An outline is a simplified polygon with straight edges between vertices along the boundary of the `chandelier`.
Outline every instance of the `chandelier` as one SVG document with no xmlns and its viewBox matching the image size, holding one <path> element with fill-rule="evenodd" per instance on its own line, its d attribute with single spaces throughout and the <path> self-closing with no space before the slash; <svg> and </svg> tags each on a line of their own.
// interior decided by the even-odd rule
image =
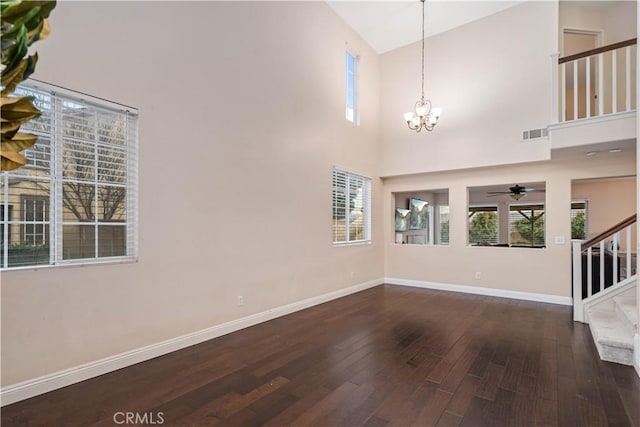
<svg viewBox="0 0 640 427">
<path fill-rule="evenodd" d="M 436 125 L 443 109 L 439 108 L 432 108 L 431 100 L 425 99 L 424 92 L 424 48 L 425 32 L 424 28 L 425 18 L 425 14 L 424 10 L 425 4 L 425 0 L 420 0 L 422 3 L 422 89 L 420 99 L 415 103 L 414 112 L 408 112 L 404 114 L 404 118 L 407 124 L 410 129 L 419 132 L 424 128 L 428 131 L 432 131 Z"/>
</svg>

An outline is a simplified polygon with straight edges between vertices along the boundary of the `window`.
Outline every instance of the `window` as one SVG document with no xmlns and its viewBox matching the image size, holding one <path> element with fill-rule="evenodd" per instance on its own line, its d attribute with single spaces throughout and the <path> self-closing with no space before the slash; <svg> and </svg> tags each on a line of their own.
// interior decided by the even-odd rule
<svg viewBox="0 0 640 427">
<path fill-rule="evenodd" d="M 528 204 L 524 205 L 510 205 L 509 210 L 509 224 L 510 244 L 513 246 L 520 246 L 541 247 L 545 246 L 544 204 Z"/>
<path fill-rule="evenodd" d="M 32 246 L 48 244 L 49 214 L 49 201 L 48 197 L 26 196 L 22 196 L 22 211 L 23 215 L 22 232 L 22 241 L 27 244 Z"/>
<path fill-rule="evenodd" d="M 587 217 L 587 202 L 573 202 L 571 206 L 571 211 L 570 215 L 571 219 L 571 238 L 576 239 L 587 240 L 588 231 L 587 224 L 588 226 Z"/>
<path fill-rule="evenodd" d="M 11 238 L 11 227 L 4 225 L 8 222 L 12 220 L 13 216 L 13 205 L 7 205 L 6 208 L 4 203 L 0 205 L 0 244 L 2 244 L 5 240 L 10 242 Z M 7 218 L 5 218 L 5 208 L 7 213 Z"/>
<path fill-rule="evenodd" d="M 449 244 L 449 225 L 450 209 L 448 205 L 439 205 L 438 208 L 438 215 L 439 229 L 438 244 Z"/>
<path fill-rule="evenodd" d="M 495 206 L 470 206 L 468 215 L 469 221 L 469 244 L 476 245 L 489 245 L 498 244 L 499 240 L 498 233 L 498 208 Z"/>
<path fill-rule="evenodd" d="M 334 244 L 355 243 L 365 243 L 371 240 L 370 234 L 371 188 L 371 179 L 339 169 L 334 168 L 333 173 L 333 228 L 332 232 Z"/>
<path fill-rule="evenodd" d="M 358 86 L 358 67 L 359 57 L 348 52 L 346 52 L 346 119 L 355 124 L 359 124 Z"/>
<path fill-rule="evenodd" d="M 33 96 L 35 105 L 42 111 L 42 115 L 22 126 L 20 130 L 38 135 L 37 143 L 23 153 L 30 160 L 26 166 L 0 175 L 0 186 L 2 190 L 2 240 L 1 265 L 3 269 L 15 267 L 80 263 L 134 259 L 136 254 L 137 162 L 137 112 L 129 108 L 44 84 L 22 84 L 15 90 L 16 94 Z"/>
</svg>

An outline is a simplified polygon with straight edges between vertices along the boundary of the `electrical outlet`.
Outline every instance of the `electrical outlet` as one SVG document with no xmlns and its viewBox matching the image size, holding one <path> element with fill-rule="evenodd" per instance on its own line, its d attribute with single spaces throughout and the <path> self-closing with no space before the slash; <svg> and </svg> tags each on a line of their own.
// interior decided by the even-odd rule
<svg viewBox="0 0 640 427">
<path fill-rule="evenodd" d="M 476 272 L 475 275 L 475 280 L 480 280 L 481 278 L 481 272 Z"/>
<path fill-rule="evenodd" d="M 355 275 L 355 272 L 352 271 L 350 274 L 350 278 L 353 279 L 354 279 Z"/>
<path fill-rule="evenodd" d="M 243 306 L 244 304 L 244 297 L 242 296 L 238 296 L 237 299 L 237 305 L 239 306 Z"/>
</svg>

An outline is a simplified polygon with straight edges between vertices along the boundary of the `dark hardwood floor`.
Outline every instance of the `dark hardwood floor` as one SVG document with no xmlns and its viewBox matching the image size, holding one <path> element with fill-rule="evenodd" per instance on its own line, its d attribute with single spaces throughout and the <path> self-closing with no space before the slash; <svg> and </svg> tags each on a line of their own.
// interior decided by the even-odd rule
<svg viewBox="0 0 640 427">
<path fill-rule="evenodd" d="M 132 425 L 125 420 L 156 425 L 283 426 L 390 426 L 395 425 L 440 426 L 640 426 L 640 381 L 632 367 L 599 361 L 588 327 L 571 321 L 571 307 L 395 286 L 380 286 L 259 325 L 3 408 L 1 418 L 3 427 L 18 425 L 73 426 L 84 425 Z"/>
</svg>

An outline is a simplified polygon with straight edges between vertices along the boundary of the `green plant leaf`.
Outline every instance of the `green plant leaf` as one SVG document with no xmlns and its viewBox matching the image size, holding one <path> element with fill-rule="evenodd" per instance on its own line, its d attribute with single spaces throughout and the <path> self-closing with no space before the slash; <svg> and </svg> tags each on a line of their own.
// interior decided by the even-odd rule
<svg viewBox="0 0 640 427">
<path fill-rule="evenodd" d="M 22 25 L 14 43 L 6 49 L 2 51 L 2 62 L 7 68 L 11 68 L 15 67 L 24 56 L 28 53 L 27 34 L 27 29 Z"/>
<path fill-rule="evenodd" d="M 2 15 L 2 24 L 8 23 L 13 23 L 21 19 L 32 10 L 36 9 L 41 18 L 47 18 L 55 6 L 57 1 L 37 1 L 11 0 L 9 1 L 2 1 L 2 7 L 0 8 L 0 12 Z"/>
</svg>

